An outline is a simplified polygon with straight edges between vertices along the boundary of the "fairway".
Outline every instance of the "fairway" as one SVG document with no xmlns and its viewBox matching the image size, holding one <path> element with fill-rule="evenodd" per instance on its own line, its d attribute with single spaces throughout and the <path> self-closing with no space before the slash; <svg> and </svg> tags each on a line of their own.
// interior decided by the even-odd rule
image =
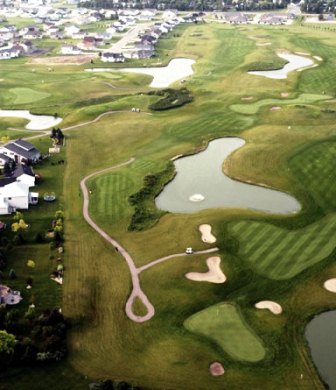
<svg viewBox="0 0 336 390">
<path fill-rule="evenodd" d="M 293 157 L 290 161 L 290 166 L 299 181 L 305 189 L 307 189 L 317 205 L 326 212 L 336 211 L 336 186 L 330 183 L 336 183 L 336 171 L 334 167 L 336 156 L 336 142 L 333 140 L 310 145 Z"/>
<path fill-rule="evenodd" d="M 248 115 L 256 114 L 261 107 L 268 106 L 276 106 L 302 104 L 311 104 L 320 101 L 326 100 L 331 98 L 331 96 L 320 95 L 310 94 L 301 94 L 298 98 L 294 99 L 266 99 L 258 101 L 253 103 L 247 104 L 235 104 L 230 107 L 233 111 L 244 114 L 250 114 Z"/>
<path fill-rule="evenodd" d="M 319 262 L 331 254 L 336 245 L 336 238 L 333 233 L 336 227 L 336 214 L 330 214 L 330 215 L 304 228 L 292 231 L 277 227 L 269 223 L 244 221 L 229 224 L 229 231 L 233 233 L 239 240 L 239 255 L 258 273 L 269 278 L 279 280 L 292 278 L 301 272 Z"/>
<path fill-rule="evenodd" d="M 239 310 L 236 306 L 228 303 L 222 303 L 210 307 L 197 313 L 190 317 L 184 322 L 184 326 L 190 331 L 208 338 L 212 340 L 222 348 L 230 356 L 237 360 L 252 362 L 256 362 L 263 359 L 266 352 L 262 342 L 247 324 Z"/>
<path fill-rule="evenodd" d="M 13 88 L 8 91 L 15 95 L 15 98 L 13 102 L 15 104 L 23 104 L 35 102 L 46 98 L 50 96 L 50 94 L 49 93 L 41 92 L 28 88 Z"/>
</svg>

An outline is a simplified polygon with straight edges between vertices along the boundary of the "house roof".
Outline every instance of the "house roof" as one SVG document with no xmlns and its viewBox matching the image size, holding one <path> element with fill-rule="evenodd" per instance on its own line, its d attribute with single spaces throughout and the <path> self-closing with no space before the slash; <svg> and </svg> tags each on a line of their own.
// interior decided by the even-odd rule
<svg viewBox="0 0 336 390">
<path fill-rule="evenodd" d="M 6 155 L 2 153 L 0 153 L 0 159 L 6 162 L 11 162 L 12 160 L 11 158 Z"/>
<path fill-rule="evenodd" d="M 2 195 L 5 197 L 25 196 L 27 196 L 29 192 L 29 185 L 23 182 L 22 182 L 15 181 L 5 186 L 2 191 Z"/>
<path fill-rule="evenodd" d="M 35 147 L 34 145 L 30 144 L 30 143 L 20 139 L 15 140 L 4 145 L 4 148 L 17 154 L 23 157 L 28 159 L 40 153 Z"/>
<path fill-rule="evenodd" d="M 0 179 L 0 188 L 5 187 L 7 185 L 12 183 L 16 181 L 16 178 L 12 178 L 13 177 L 9 178 L 4 178 Z"/>
<path fill-rule="evenodd" d="M 18 177 L 24 174 L 34 177 L 35 177 L 35 175 L 31 166 L 20 164 L 18 164 L 15 168 L 11 175 L 11 177 L 17 178 Z"/>
</svg>

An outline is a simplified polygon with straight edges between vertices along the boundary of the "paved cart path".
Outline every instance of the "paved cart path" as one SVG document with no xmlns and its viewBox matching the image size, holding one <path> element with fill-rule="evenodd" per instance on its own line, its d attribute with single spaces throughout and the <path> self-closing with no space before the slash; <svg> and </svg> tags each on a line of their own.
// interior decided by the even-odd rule
<svg viewBox="0 0 336 390">
<path fill-rule="evenodd" d="M 90 174 L 81 180 L 80 185 L 83 196 L 83 215 L 88 224 L 99 234 L 114 247 L 114 248 L 125 260 L 128 266 L 130 272 L 132 283 L 132 291 L 126 302 L 125 311 L 127 316 L 132 320 L 139 323 L 147 321 L 153 317 L 155 313 L 155 309 L 144 292 L 142 291 L 139 278 L 140 273 L 145 270 L 170 259 L 183 256 L 190 256 L 200 254 L 210 253 L 218 251 L 218 247 L 200 251 L 196 251 L 190 255 L 186 255 L 186 253 L 181 253 L 169 255 L 155 260 L 141 267 L 137 268 L 132 257 L 122 245 L 97 225 L 90 216 L 89 211 L 89 203 L 90 195 L 86 184 L 89 179 L 97 175 L 131 164 L 136 159 L 133 157 L 127 161 L 102 170 L 97 171 Z M 134 299 L 139 299 L 146 308 L 147 312 L 145 315 L 141 316 L 135 314 L 133 310 Z"/>
</svg>

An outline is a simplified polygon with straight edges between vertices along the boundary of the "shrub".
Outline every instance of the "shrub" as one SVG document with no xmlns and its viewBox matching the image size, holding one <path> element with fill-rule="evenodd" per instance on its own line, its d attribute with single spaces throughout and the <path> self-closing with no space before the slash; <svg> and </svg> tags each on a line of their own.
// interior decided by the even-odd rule
<svg viewBox="0 0 336 390">
<path fill-rule="evenodd" d="M 170 109 L 179 107 L 184 105 L 193 101 L 193 97 L 188 89 L 184 88 L 178 90 L 172 89 L 167 89 L 160 91 L 153 91 L 148 94 L 154 94 L 160 96 L 164 96 L 163 98 L 154 103 L 149 106 L 150 109 L 157 111 Z"/>
</svg>

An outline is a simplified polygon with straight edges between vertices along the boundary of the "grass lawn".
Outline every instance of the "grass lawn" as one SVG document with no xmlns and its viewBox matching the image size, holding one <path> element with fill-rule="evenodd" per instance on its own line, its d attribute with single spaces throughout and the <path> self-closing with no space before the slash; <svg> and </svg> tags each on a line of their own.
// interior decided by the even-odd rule
<svg viewBox="0 0 336 390">
<path fill-rule="evenodd" d="M 254 103 L 246 104 L 236 104 L 229 107 L 234 111 L 239 113 L 248 114 L 256 114 L 260 108 L 265 106 L 269 106 L 296 105 L 294 104 L 301 105 L 299 104 L 305 105 L 314 103 L 322 100 L 326 100 L 331 98 L 331 96 L 320 95 L 308 94 L 301 94 L 298 98 L 294 99 L 267 99 L 259 101 Z"/>
<path fill-rule="evenodd" d="M 235 359 L 250 362 L 256 362 L 263 359 L 266 352 L 262 342 L 250 328 L 247 324 L 236 306 L 228 303 L 222 303 L 208 308 L 191 316 L 184 322 L 184 326 L 190 331 L 204 336 L 211 339 L 217 344 L 228 354 Z"/>
<path fill-rule="evenodd" d="M 326 217 L 312 224 L 300 229 L 294 230 L 289 230 L 265 223 L 260 222 L 242 221 L 229 224 L 229 232 L 233 233 L 237 238 L 239 242 L 239 255 L 249 263 L 254 270 L 264 276 L 278 280 L 291 278 L 306 269 L 328 257 L 334 250 L 336 243 L 333 239 L 333 234 L 336 224 L 335 214 L 331 214 Z"/>
<path fill-rule="evenodd" d="M 37 189 L 41 194 L 53 191 L 58 198 L 54 204 L 42 203 L 25 213 L 25 219 L 31 224 L 30 237 L 48 228 L 57 208 L 65 210 L 65 276 L 61 300 L 59 287 L 47 277 L 53 265 L 47 245 L 35 246 L 30 242 L 14 250 L 9 263 L 21 274 L 17 283 L 24 283 L 27 271 L 25 264 L 27 256 L 36 258 L 36 289 L 26 292 L 22 307 L 32 299 L 41 305 L 58 304 L 72 324 L 69 337 L 69 356 L 64 365 L 38 372 L 42 380 L 32 385 L 24 370 L 16 380 L 9 374 L 0 385 L 20 389 L 40 389 L 43 378 L 58 389 L 87 387 L 84 377 L 124 380 L 145 388 L 196 389 L 250 388 L 279 390 L 298 388 L 322 388 L 305 346 L 303 331 L 308 318 L 322 310 L 335 308 L 334 296 L 321 287 L 326 278 L 334 276 L 332 238 L 334 226 L 333 176 L 335 116 L 324 109 L 335 109 L 335 71 L 336 45 L 330 32 L 312 30 L 299 26 L 235 26 L 206 23 L 183 25 L 160 41 L 156 57 L 140 64 L 168 63 L 171 58 L 182 57 L 195 59 L 194 74 L 184 84 L 194 97 L 193 102 L 180 108 L 161 112 L 151 112 L 147 107 L 158 98 L 147 95 L 149 80 L 147 76 L 85 72 L 89 65 L 57 65 L 49 72 L 48 65 L 32 63 L 27 58 L 3 62 L 0 71 L 2 91 L 0 105 L 3 109 L 18 108 L 51 115 L 57 112 L 63 119 L 61 128 L 87 122 L 108 111 L 117 111 L 97 121 L 66 132 L 66 145 L 61 155 L 54 156 L 34 170 L 44 178 Z M 247 144 L 229 157 L 223 168 L 228 175 L 240 180 L 258 183 L 291 193 L 301 201 L 303 208 L 301 214 L 281 217 L 248 210 L 208 210 L 192 214 L 164 214 L 152 228 L 130 233 L 128 227 L 134 210 L 127 198 L 141 189 L 146 175 L 160 172 L 171 158 L 179 154 L 194 153 L 205 147 L 209 140 L 231 135 L 244 137 Z M 129 270 L 123 259 L 87 225 L 82 216 L 82 198 L 79 185 L 81 179 L 91 173 L 136 158 L 131 165 L 91 178 L 90 215 L 104 230 L 121 242 L 133 256 L 138 267 L 163 256 L 184 251 L 187 246 L 203 250 L 210 247 L 201 241 L 198 226 L 203 223 L 212 224 L 216 236 L 223 269 L 228 278 L 223 285 L 193 282 L 185 278 L 185 272 L 198 271 L 204 267 L 205 256 L 185 256 L 167 261 L 141 273 L 141 286 L 156 309 L 154 318 L 143 324 L 132 323 L 125 314 L 125 304 L 131 289 Z M 324 59 L 316 68 L 300 72 L 292 72 L 286 80 L 269 80 L 246 74 L 251 64 L 276 64 L 275 50 L 283 47 L 290 51 L 306 51 Z M 278 301 L 285 310 L 281 316 L 254 309 L 254 303 L 266 298 Z M 16 127 L 24 135 L 24 122 L 3 118 L 0 135 L 12 135 L 8 127 Z M 225 368 L 225 376 L 216 378 L 209 375 L 209 363 L 220 360 Z M 48 136 L 31 141 L 45 153 L 50 145 Z M 279 104 L 283 109 L 270 112 L 267 108 L 269 104 Z M 267 48 L 255 45 L 260 40 L 272 43 Z M 253 96 L 253 101 L 242 104 L 241 97 Z M 136 302 L 136 310 L 140 315 L 143 309 L 140 302 Z M 141 107 L 141 113 L 131 113 L 131 107 Z M 209 330 L 213 325 L 216 336 L 209 337 Z M 65 159 L 65 165 L 56 164 L 59 159 Z M 290 95 L 280 100 L 282 91 Z M 239 112 L 231 110 L 239 103 Z M 194 327 L 190 333 L 184 325 Z"/>
</svg>

